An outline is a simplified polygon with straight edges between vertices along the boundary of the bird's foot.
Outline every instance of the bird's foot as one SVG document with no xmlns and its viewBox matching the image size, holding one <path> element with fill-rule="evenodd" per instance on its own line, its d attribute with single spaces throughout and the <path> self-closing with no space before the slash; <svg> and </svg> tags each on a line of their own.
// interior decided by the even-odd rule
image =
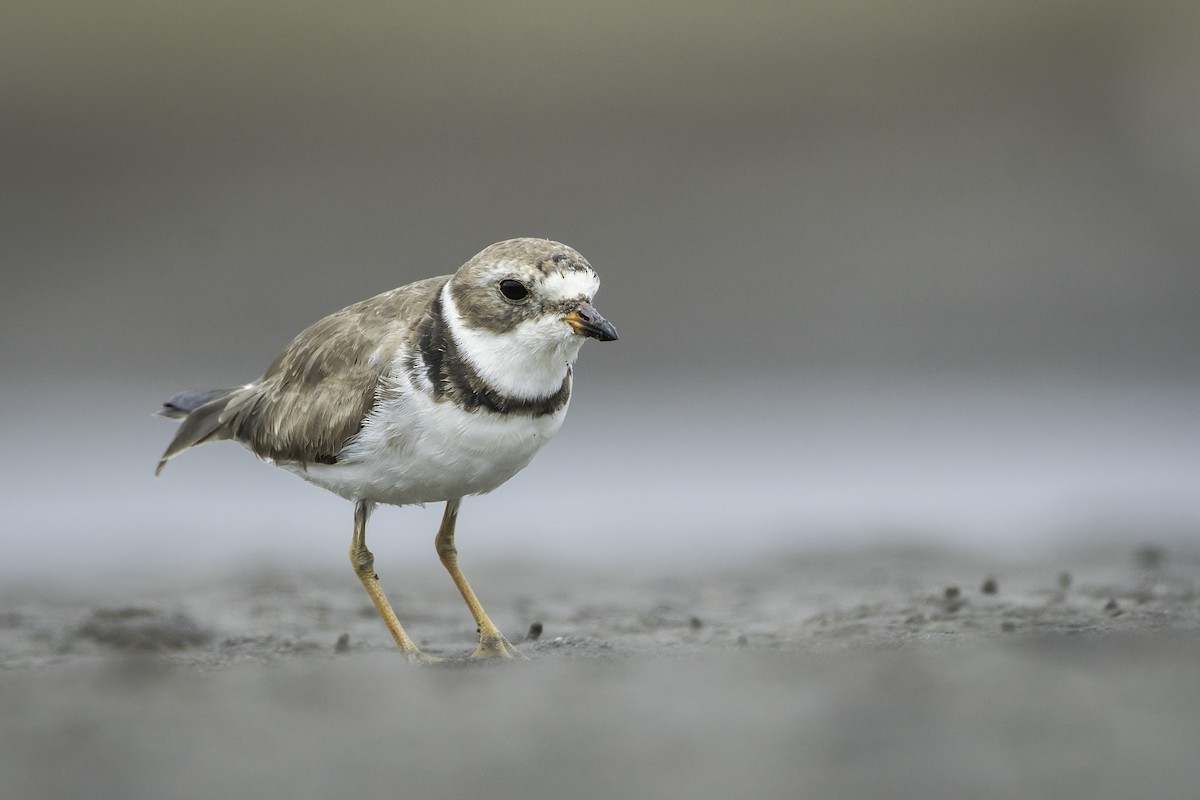
<svg viewBox="0 0 1200 800">
<path fill-rule="evenodd" d="M 405 650 L 402 652 L 409 664 L 430 665 L 445 663 L 446 659 L 430 654 L 415 648 L 411 650 Z"/>
<path fill-rule="evenodd" d="M 492 635 L 483 635 L 477 648 L 472 655 L 471 659 L 488 659 L 493 658 L 512 659 L 528 661 L 528 657 L 522 653 L 501 634 L 497 631 Z"/>
</svg>

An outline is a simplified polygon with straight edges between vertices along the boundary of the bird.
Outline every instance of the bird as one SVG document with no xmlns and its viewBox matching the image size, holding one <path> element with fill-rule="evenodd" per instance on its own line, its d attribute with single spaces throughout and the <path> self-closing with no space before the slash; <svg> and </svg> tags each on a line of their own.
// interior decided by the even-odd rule
<svg viewBox="0 0 1200 800">
<path fill-rule="evenodd" d="M 458 565 L 455 530 L 462 499 L 494 491 L 524 468 L 561 427 L 571 399 L 574 363 L 585 340 L 617 341 L 617 330 L 592 304 L 600 282 L 592 265 L 574 248 L 545 238 L 514 238 L 485 247 L 452 274 L 419 280 L 343 308 L 311 325 L 292 340 L 257 380 L 229 389 L 183 391 L 167 399 L 158 414 L 181 421 L 155 472 L 160 475 L 169 460 L 200 443 L 235 440 L 261 459 L 354 503 L 350 558 L 354 570 L 404 656 L 411 662 L 433 663 L 443 659 L 421 650 L 405 631 L 381 587 L 366 540 L 367 521 L 378 504 L 400 506 L 446 503 L 435 541 L 437 553 L 476 621 L 480 640 L 470 658 L 525 658 L 491 622 Z"/>
</svg>

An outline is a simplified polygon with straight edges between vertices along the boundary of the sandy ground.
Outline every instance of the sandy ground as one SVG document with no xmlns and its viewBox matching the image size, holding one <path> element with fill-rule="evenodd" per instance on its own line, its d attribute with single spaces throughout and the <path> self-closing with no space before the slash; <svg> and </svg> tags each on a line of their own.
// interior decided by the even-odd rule
<svg viewBox="0 0 1200 800">
<path fill-rule="evenodd" d="M 45 588 L 5 589 L 0 610 L 0 796 L 8 798 L 325 798 L 347 793 L 404 798 L 964 797 L 1195 798 L 1200 774 L 1200 557 L 1176 550 L 1133 546 L 1012 562 L 928 549 L 806 554 L 763 562 L 675 571 L 669 578 L 542 564 L 464 564 L 494 619 L 529 657 L 530 662 L 409 667 L 393 650 L 389 637 L 349 569 L 319 574 L 239 574 L 167 589 L 119 589 L 52 597 Z M 456 658 L 472 649 L 471 619 L 435 562 L 381 576 L 402 618 L 422 647 Z"/>
</svg>

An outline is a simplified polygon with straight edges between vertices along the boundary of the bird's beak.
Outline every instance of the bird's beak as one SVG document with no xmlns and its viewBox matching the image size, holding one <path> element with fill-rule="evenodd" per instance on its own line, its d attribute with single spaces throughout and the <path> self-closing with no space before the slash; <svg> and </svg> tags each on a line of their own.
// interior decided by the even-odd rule
<svg viewBox="0 0 1200 800">
<path fill-rule="evenodd" d="M 563 320 L 568 323 L 577 334 L 603 341 L 609 341 L 618 340 L 617 329 L 608 321 L 589 303 L 584 303 L 575 310 L 566 315 Z"/>
</svg>

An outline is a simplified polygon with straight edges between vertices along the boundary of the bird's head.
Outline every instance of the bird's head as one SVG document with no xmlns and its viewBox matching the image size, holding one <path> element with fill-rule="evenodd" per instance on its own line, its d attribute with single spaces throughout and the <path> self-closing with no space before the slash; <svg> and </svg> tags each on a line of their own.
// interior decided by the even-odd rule
<svg viewBox="0 0 1200 800">
<path fill-rule="evenodd" d="M 543 355 L 566 366 L 572 363 L 586 338 L 609 341 L 618 339 L 616 328 L 591 305 L 600 283 L 596 272 L 582 255 L 566 245 L 545 239 L 523 238 L 506 240 L 486 248 L 461 267 L 451 279 L 446 290 L 453 308 L 447 310 L 458 340 L 477 363 L 486 350 L 498 359 L 536 358 Z"/>
</svg>

